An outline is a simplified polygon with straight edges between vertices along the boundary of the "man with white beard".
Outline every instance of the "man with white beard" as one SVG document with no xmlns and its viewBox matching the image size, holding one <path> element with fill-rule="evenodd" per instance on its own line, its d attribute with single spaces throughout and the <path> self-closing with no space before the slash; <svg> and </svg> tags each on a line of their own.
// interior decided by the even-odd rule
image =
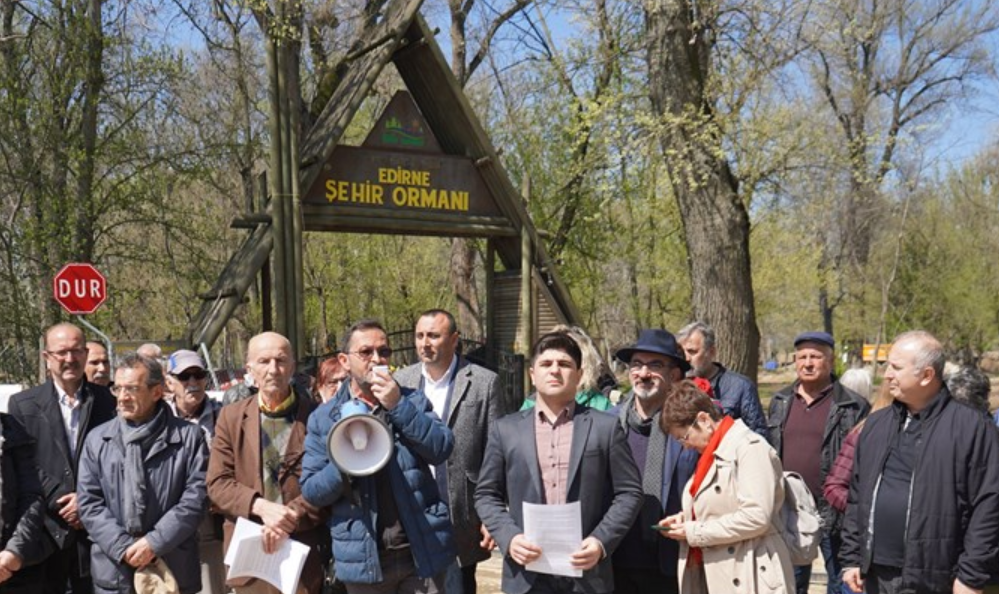
<svg viewBox="0 0 999 594">
<path fill-rule="evenodd" d="M 208 396 L 206 392 L 208 372 L 203 360 L 196 352 L 189 350 L 177 350 L 168 358 L 166 382 L 167 387 L 173 398 L 168 404 L 176 417 L 202 428 L 206 444 L 210 448 L 215 432 L 215 426 L 222 404 Z M 202 584 L 201 594 L 222 594 L 225 590 L 225 568 L 223 562 L 223 545 L 221 531 L 222 517 L 209 511 L 204 517 L 199 528 L 199 548 Z"/>
<path fill-rule="evenodd" d="M 698 458 L 696 450 L 686 450 L 674 439 L 660 430 L 659 413 L 675 382 L 681 382 L 690 367 L 673 334 L 661 329 L 643 329 L 636 344 L 616 351 L 616 358 L 628 365 L 632 389 L 610 413 L 616 414 L 627 435 L 628 443 L 642 477 L 643 503 L 638 517 L 613 555 L 615 592 L 635 594 L 665 593 L 674 594 L 678 591 L 677 564 L 679 549 L 676 543 L 662 537 L 650 527 L 663 518 L 680 511 L 682 489 L 694 471 Z"/>
</svg>

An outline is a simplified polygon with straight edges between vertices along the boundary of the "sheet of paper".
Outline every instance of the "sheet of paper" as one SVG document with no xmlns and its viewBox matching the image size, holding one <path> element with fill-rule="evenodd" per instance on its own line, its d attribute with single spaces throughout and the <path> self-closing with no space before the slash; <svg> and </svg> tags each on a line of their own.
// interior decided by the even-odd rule
<svg viewBox="0 0 999 594">
<path fill-rule="evenodd" d="M 224 561 L 229 568 L 227 578 L 246 577 L 254 577 L 268 582 L 285 594 L 294 594 L 297 588 L 302 569 L 310 547 L 289 538 L 285 540 L 276 552 L 270 554 L 264 553 L 262 541 L 262 526 L 244 518 L 238 518 Z"/>
<path fill-rule="evenodd" d="M 581 507 L 579 501 L 560 505 L 544 505 L 527 503 L 523 503 L 524 531 L 525 538 L 541 547 L 542 553 L 539 559 L 527 565 L 526 569 L 540 573 L 574 577 L 581 577 L 583 572 L 571 566 L 571 555 L 580 548 L 582 541 Z"/>
</svg>

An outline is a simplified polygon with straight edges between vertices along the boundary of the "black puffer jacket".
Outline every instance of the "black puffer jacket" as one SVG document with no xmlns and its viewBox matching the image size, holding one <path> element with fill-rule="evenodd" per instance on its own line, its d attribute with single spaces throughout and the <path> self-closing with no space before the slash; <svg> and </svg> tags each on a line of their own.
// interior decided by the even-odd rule
<svg viewBox="0 0 999 594">
<path fill-rule="evenodd" d="M 844 387 L 833 376 L 833 390 L 830 396 L 833 400 L 824 430 L 820 464 L 820 484 L 823 484 L 838 455 L 845 437 L 854 426 L 870 412 L 870 405 L 863 397 Z M 784 427 L 797 382 L 773 395 L 768 410 L 768 441 L 783 459 L 782 440 Z M 842 522 L 840 514 L 830 506 L 820 492 L 816 497 L 816 503 L 823 519 L 823 525 L 831 532 L 837 532 Z"/>
<path fill-rule="evenodd" d="M 980 412 L 951 398 L 945 387 L 924 411 L 922 437 L 917 443 L 906 530 L 902 590 L 918 593 L 951 592 L 955 576 L 971 588 L 982 589 L 994 571 L 999 549 L 999 432 Z M 896 403 L 871 415 L 863 428 L 856 450 L 840 555 L 842 567 L 858 567 L 866 575 L 872 560 L 872 511 L 880 478 L 893 440 L 905 421 L 908 412 L 902 404 Z"/>
</svg>

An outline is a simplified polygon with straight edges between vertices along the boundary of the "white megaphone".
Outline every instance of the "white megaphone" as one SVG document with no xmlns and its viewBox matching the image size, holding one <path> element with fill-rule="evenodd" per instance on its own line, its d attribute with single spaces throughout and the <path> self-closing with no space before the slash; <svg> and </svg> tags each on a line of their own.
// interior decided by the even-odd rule
<svg viewBox="0 0 999 594">
<path fill-rule="evenodd" d="M 327 439 L 327 449 L 329 457 L 343 473 L 353 476 L 368 476 L 377 472 L 386 465 L 394 452 L 394 442 L 392 432 L 382 420 L 371 414 L 371 409 L 363 400 L 351 399 L 342 405 L 340 419 L 329 432 Z"/>
</svg>

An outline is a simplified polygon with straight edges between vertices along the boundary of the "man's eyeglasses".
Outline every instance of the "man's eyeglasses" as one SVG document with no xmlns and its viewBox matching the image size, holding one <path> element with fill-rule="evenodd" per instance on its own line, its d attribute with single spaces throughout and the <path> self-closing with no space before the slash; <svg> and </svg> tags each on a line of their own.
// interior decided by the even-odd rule
<svg viewBox="0 0 999 594">
<path fill-rule="evenodd" d="M 647 362 L 638 360 L 633 360 L 629 362 L 629 369 L 633 372 L 639 372 L 643 367 L 648 369 L 652 373 L 660 374 L 666 371 L 669 367 L 666 362 L 656 360 Z"/>
<path fill-rule="evenodd" d="M 696 424 L 696 421 L 695 423 L 690 426 L 689 425 L 687 432 L 678 440 L 682 443 L 688 443 L 689 438 L 691 433 L 693 429 Z"/>
<path fill-rule="evenodd" d="M 52 351 L 46 350 L 45 353 L 52 357 L 60 359 L 64 359 L 82 355 L 88 352 L 86 348 L 77 348 L 75 349 L 65 349 L 58 351 Z"/>
<path fill-rule="evenodd" d="M 170 374 L 174 377 L 181 382 L 186 382 L 192 378 L 199 381 L 204 380 L 207 376 L 207 372 L 204 370 L 196 370 L 194 371 L 185 371 L 179 374 Z"/>
<path fill-rule="evenodd" d="M 139 385 L 131 385 L 127 386 L 119 385 L 115 385 L 110 388 L 111 393 L 116 397 L 119 397 L 123 394 L 133 397 L 138 394 L 140 390 L 143 386 Z M 145 387 L 155 386 L 157 384 L 147 384 Z"/>
<path fill-rule="evenodd" d="M 350 353 L 356 355 L 363 360 L 367 361 L 372 359 L 376 352 L 381 359 L 387 359 L 391 357 L 393 350 L 389 347 L 384 347 L 376 349 L 368 347 L 355 351 L 350 351 Z"/>
</svg>

